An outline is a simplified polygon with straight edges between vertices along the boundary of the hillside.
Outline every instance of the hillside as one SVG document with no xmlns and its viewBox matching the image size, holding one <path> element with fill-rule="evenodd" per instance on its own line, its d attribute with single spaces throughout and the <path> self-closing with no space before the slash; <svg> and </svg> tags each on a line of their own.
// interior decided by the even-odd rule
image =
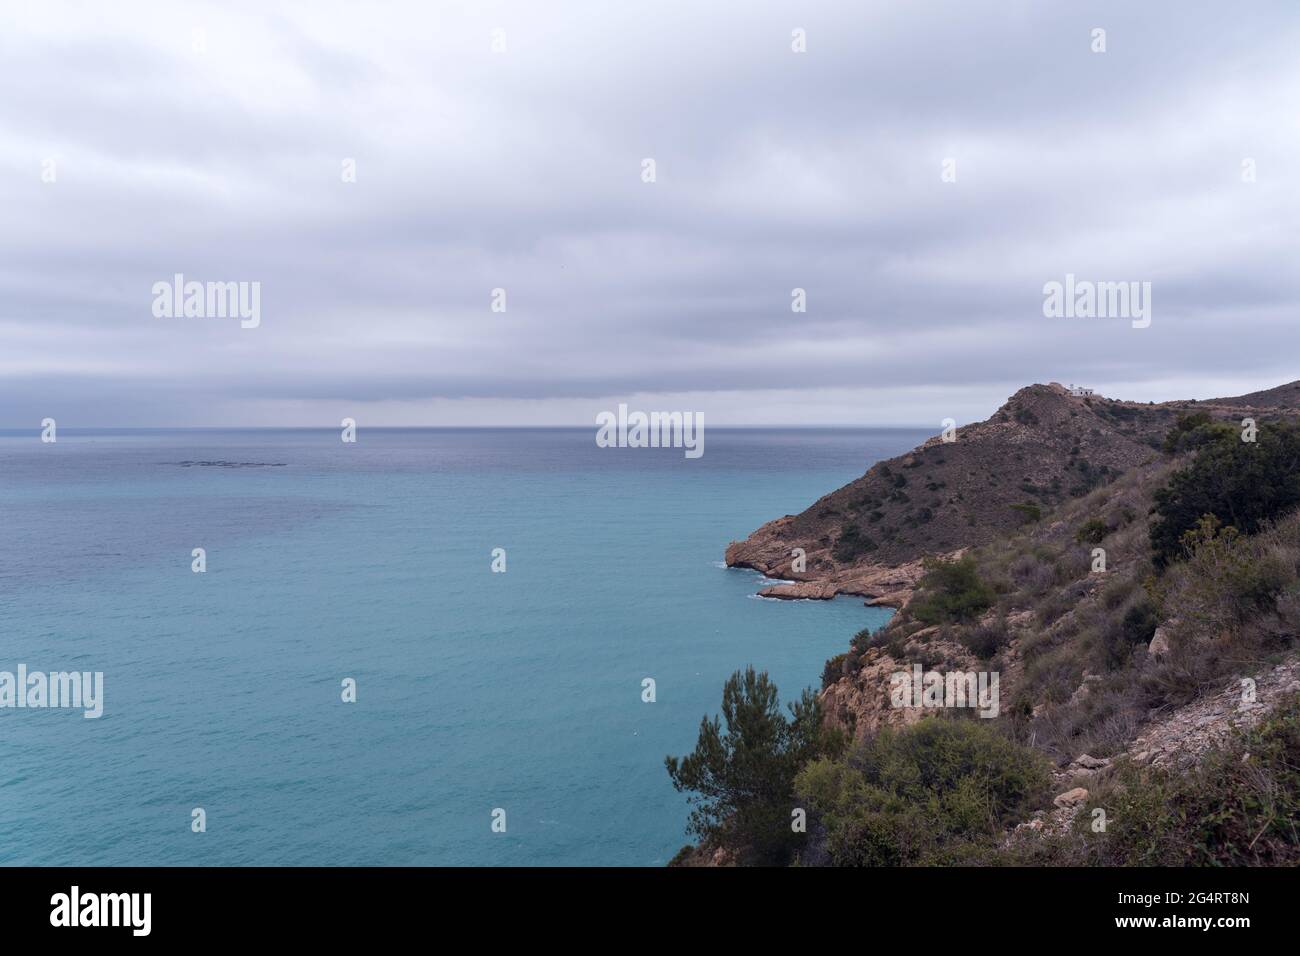
<svg viewBox="0 0 1300 956">
<path fill-rule="evenodd" d="M 808 865 L 1294 865 L 1300 861 L 1300 382 L 1232 398 L 1151 405 L 1072 396 L 1056 384 L 1022 388 L 988 420 L 885 463 L 796 516 L 777 519 L 728 549 L 728 563 L 789 575 L 789 548 L 806 547 L 810 571 L 782 596 L 861 593 L 901 608 L 883 629 L 861 631 L 825 666 L 821 689 L 792 702 L 789 724 L 782 723 L 766 675 L 736 675 L 723 695 L 728 737 L 702 738 L 690 763 L 668 763 L 679 790 L 705 783 L 724 803 L 675 861 L 679 866 L 798 862 Z M 900 703 L 894 693 L 898 676 L 921 675 L 984 677 L 992 688 L 984 704 Z M 808 817 L 807 835 L 790 834 L 783 823 L 794 807 Z M 1260 431 L 1243 441 L 1242 418 L 1256 418 Z M 752 786 L 756 766 L 764 766 L 765 788 Z M 906 492 L 919 486 L 935 497 L 917 500 Z M 734 773 L 734 790 L 716 786 Z"/>
<path fill-rule="evenodd" d="M 875 464 L 864 476 L 818 500 L 803 512 L 772 520 L 726 550 L 726 563 L 800 583 L 764 588 L 766 597 L 828 598 L 840 593 L 863 595 L 872 603 L 897 605 L 905 601 L 920 572 L 920 558 L 954 553 L 1013 533 L 1052 509 L 1110 483 L 1156 456 L 1166 433 L 1179 415 L 1200 411 L 1229 420 L 1255 414 L 1261 421 L 1300 407 L 1300 381 L 1240 398 L 1143 404 L 1096 396 L 1076 397 L 1058 383 L 1030 385 L 1019 390 L 987 420 L 959 428 L 949 443 L 937 435 L 906 455 Z M 796 548 L 806 552 L 805 571 L 793 570 Z"/>
</svg>

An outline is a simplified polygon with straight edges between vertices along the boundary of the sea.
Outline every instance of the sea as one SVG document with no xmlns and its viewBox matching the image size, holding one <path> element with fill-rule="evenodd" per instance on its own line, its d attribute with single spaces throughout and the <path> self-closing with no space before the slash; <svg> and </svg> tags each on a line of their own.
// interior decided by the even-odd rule
<svg viewBox="0 0 1300 956">
<path fill-rule="evenodd" d="M 598 448 L 594 429 L 359 429 L 353 444 L 332 429 L 79 430 L 60 427 L 55 442 L 42 442 L 40 428 L 0 431 L 0 672 L 102 672 L 102 716 L 87 719 L 85 709 L 0 707 L 0 865 L 383 865 L 662 866 L 687 842 L 687 797 L 672 788 L 663 760 L 692 750 L 702 718 L 717 714 L 726 677 L 748 664 L 770 673 L 786 702 L 820 681 L 823 664 L 863 628 L 879 628 L 891 613 L 854 598 L 789 602 L 758 598 L 759 573 L 724 567 L 724 548 L 772 518 L 793 513 L 927 436 L 916 429 L 708 429 L 703 457 L 688 460 L 681 449 Z"/>
</svg>

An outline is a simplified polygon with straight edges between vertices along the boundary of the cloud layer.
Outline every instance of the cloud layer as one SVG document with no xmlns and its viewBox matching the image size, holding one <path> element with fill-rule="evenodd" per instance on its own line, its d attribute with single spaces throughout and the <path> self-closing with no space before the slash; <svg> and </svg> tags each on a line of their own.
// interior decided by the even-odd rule
<svg viewBox="0 0 1300 956">
<path fill-rule="evenodd" d="M 1021 383 L 1069 379 L 1142 400 L 1227 394 L 1296 379 L 1300 138 L 1300 13 L 1292 3 L 1126 3 L 957 2 L 475 3 L 216 4 L 8 5 L 0 26 L 0 425 L 30 425 L 51 414 L 63 425 L 333 424 L 346 413 L 370 424 L 585 423 L 620 399 L 703 411 L 716 423 L 924 423 L 983 416 Z M 150 288 L 178 272 L 191 279 L 260 281 L 262 326 L 215 319 L 154 318 Z M 1043 318 L 1042 285 L 1065 277 L 1153 283 L 1153 322 Z M 807 313 L 791 312 L 793 288 L 807 290 Z M 507 290 L 507 312 L 490 310 L 494 288 Z M 807 53 L 791 51 L 792 30 L 806 30 Z M 1096 27 L 1106 29 L 1106 53 L 1091 51 Z M 656 182 L 642 181 L 643 159 L 656 161 Z M 355 160 L 356 182 L 343 182 L 343 161 Z M 941 179 L 944 160 L 955 160 L 956 182 Z"/>
</svg>

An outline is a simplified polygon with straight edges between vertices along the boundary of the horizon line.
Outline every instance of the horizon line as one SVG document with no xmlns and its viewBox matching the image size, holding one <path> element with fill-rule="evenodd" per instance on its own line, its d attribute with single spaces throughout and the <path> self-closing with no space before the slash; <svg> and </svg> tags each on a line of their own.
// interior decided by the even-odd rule
<svg viewBox="0 0 1300 956">
<path fill-rule="evenodd" d="M 132 431 L 337 431 L 340 426 L 326 425 L 112 425 L 80 426 L 59 424 L 59 432 Z M 358 425 L 358 429 L 395 431 L 406 430 L 599 430 L 595 423 L 546 425 L 526 424 L 437 425 Z M 715 430 L 780 429 L 832 430 L 837 429 L 873 429 L 928 430 L 934 427 L 929 424 L 895 424 L 816 423 L 812 424 L 722 424 L 705 426 Z M 40 434 L 41 426 L 18 426 L 0 425 L 0 434 L 33 432 Z"/>
</svg>

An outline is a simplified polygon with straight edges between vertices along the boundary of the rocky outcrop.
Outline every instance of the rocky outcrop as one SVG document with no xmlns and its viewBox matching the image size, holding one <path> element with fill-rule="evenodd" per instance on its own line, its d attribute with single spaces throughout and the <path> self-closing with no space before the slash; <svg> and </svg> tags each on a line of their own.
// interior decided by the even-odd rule
<svg viewBox="0 0 1300 956">
<path fill-rule="evenodd" d="M 1138 764 L 1183 769 L 1195 765 L 1209 749 L 1225 744 L 1237 732 L 1252 726 L 1286 700 L 1300 696 L 1300 660 L 1292 660 L 1247 683 L 1240 679 L 1219 692 L 1191 703 L 1164 717 L 1150 723 L 1123 756 Z M 1075 786 L 1054 797 L 1052 810 L 1041 810 L 1009 832 L 1005 841 L 1064 835 L 1072 826 L 1074 819 L 1086 803 L 1090 790 L 1081 786 Z M 1053 773 L 1054 782 L 1063 785 L 1105 773 L 1116 761 L 1081 753 L 1066 769 Z"/>
<path fill-rule="evenodd" d="M 1136 763 L 1157 766 L 1185 767 L 1196 763 L 1206 751 L 1222 743 L 1236 731 L 1252 726 L 1284 700 L 1300 695 L 1300 659 L 1279 665 L 1258 678 L 1241 678 L 1217 693 L 1197 700 L 1164 717 L 1149 723 L 1130 745 L 1128 755 Z"/>
<path fill-rule="evenodd" d="M 878 649 L 870 649 L 864 657 L 861 669 L 855 674 L 831 684 L 822 691 L 821 699 L 825 722 L 829 726 L 852 732 L 857 739 L 862 739 L 875 733 L 883 727 L 902 727 L 918 721 L 924 715 L 919 708 L 893 708 L 890 700 L 891 676 L 906 666 Z"/>
<path fill-rule="evenodd" d="M 893 675 L 901 671 L 910 672 L 913 664 L 897 660 L 882 648 L 868 648 L 853 671 L 824 687 L 820 696 L 825 722 L 829 726 L 852 731 L 856 739 L 865 739 L 885 727 L 903 727 L 914 723 L 935 712 L 917 707 L 894 707 L 891 692 Z M 962 646 L 935 639 L 940 628 L 932 627 L 916 632 L 904 646 L 913 654 L 924 648 L 926 655 L 943 658 L 946 662 L 943 668 L 957 670 L 979 670 L 974 659 Z"/>
<path fill-rule="evenodd" d="M 1158 626 L 1147 648 L 1148 659 L 1154 661 L 1168 654 L 1171 648 L 1170 637 L 1172 631 L 1177 622 L 1171 621 Z"/>
<path fill-rule="evenodd" d="M 1020 823 L 1006 835 L 1005 843 L 1009 844 L 1018 838 L 1025 839 L 1060 836 L 1066 833 L 1072 828 L 1075 818 L 1085 805 L 1089 794 L 1087 788 L 1077 787 L 1057 795 L 1054 799 L 1052 811 L 1041 810 L 1034 813 L 1030 820 Z"/>
<path fill-rule="evenodd" d="M 1087 789 L 1081 787 L 1077 787 L 1060 794 L 1053 799 L 1053 805 L 1059 808 L 1072 808 L 1080 806 L 1085 802 L 1089 794 Z"/>
<path fill-rule="evenodd" d="M 1075 758 L 1068 767 L 1068 773 L 1075 776 L 1085 776 L 1093 774 L 1110 766 L 1111 760 L 1104 758 L 1097 758 L 1085 753 Z"/>
<path fill-rule="evenodd" d="M 728 566 L 750 568 L 767 576 L 791 582 L 765 586 L 757 592 L 764 597 L 795 600 L 806 599 L 827 600 L 841 594 L 865 597 L 868 605 L 900 607 L 909 599 L 922 573 L 921 560 L 907 562 L 895 567 L 869 564 L 811 574 L 794 570 L 794 547 L 787 547 L 780 533 L 782 518 L 766 525 L 744 542 L 733 542 L 725 551 Z M 815 551 L 804 558 L 808 566 L 815 566 L 830 554 Z"/>
</svg>

